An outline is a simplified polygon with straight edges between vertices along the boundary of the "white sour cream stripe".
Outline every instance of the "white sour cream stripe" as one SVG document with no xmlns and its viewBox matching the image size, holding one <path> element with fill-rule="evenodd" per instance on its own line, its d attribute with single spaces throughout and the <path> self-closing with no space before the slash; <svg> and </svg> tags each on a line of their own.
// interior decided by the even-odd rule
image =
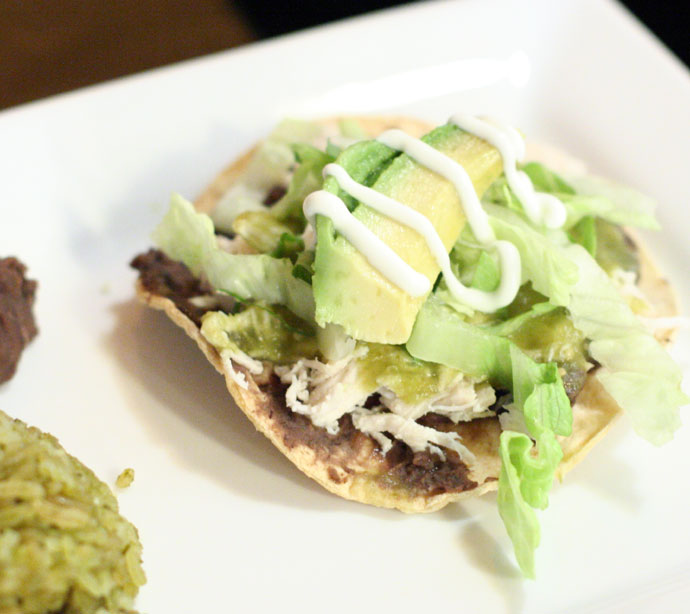
<svg viewBox="0 0 690 614">
<path fill-rule="evenodd" d="M 422 296 L 428 292 L 431 285 L 427 277 L 416 271 L 401 258 L 384 242 L 365 225 L 352 215 L 343 201 L 335 195 L 324 190 L 319 190 L 308 195 L 303 204 L 303 209 L 305 216 L 315 229 L 316 225 L 315 215 L 323 215 L 331 218 L 334 228 L 350 242 L 356 249 L 360 251 L 370 264 L 394 284 L 402 289 L 413 297 Z"/>
<path fill-rule="evenodd" d="M 470 177 L 461 164 L 417 138 L 412 137 L 401 130 L 393 129 L 382 133 L 376 140 L 393 149 L 403 152 L 418 163 L 440 175 L 453 184 L 461 202 L 466 217 L 475 236 L 479 242 L 485 244 L 493 242 L 495 238 L 494 232 L 489 223 L 488 217 L 482 207 L 473 185 Z"/>
<path fill-rule="evenodd" d="M 552 229 L 561 227 L 566 222 L 566 211 L 562 202 L 553 195 L 536 192 L 532 183 L 527 174 L 522 171 L 517 170 L 517 163 L 525 156 L 525 147 L 524 140 L 514 128 L 503 124 L 495 119 L 485 120 L 466 114 L 459 113 L 452 116 L 449 122 L 493 145 L 499 152 L 503 161 L 504 173 L 509 186 L 519 199 L 527 216 L 533 223 L 545 226 Z"/>
<path fill-rule="evenodd" d="M 470 187 L 459 194 L 465 211 L 472 207 L 474 222 L 485 223 L 491 238 L 488 242 L 498 251 L 502 266 L 501 282 L 494 292 L 486 292 L 464 286 L 453 273 L 449 256 L 436 229 L 426 216 L 402 203 L 353 180 L 344 168 L 336 164 L 329 164 L 324 169 L 324 176 L 334 176 L 342 190 L 373 209 L 415 230 L 424 238 L 444 277 L 449 289 L 456 299 L 481 311 L 490 312 L 511 303 L 519 288 L 521 276 L 520 256 L 514 245 L 506 241 L 494 241 L 493 231 L 488 224 L 488 217 L 482 208 L 470 179 L 464 168 L 440 152 L 420 141 L 424 148 L 417 149 L 411 146 L 415 140 L 404 133 L 389 139 L 390 133 L 385 133 L 379 137 L 386 145 L 402 150 L 419 163 L 444 176 L 456 185 L 462 182 L 456 175 L 464 175 Z M 377 243 L 365 246 L 367 251 L 361 251 L 374 267 L 368 253 L 376 254 L 376 247 L 388 245 L 376 237 Z M 388 268 L 378 269 L 389 280 Z M 445 160 L 452 164 L 444 165 Z"/>
<path fill-rule="evenodd" d="M 468 174 L 459 163 L 420 140 L 398 130 L 388 130 L 378 137 L 378 141 L 407 155 L 421 165 L 442 176 L 453 184 L 462 203 L 463 209 L 474 235 L 481 244 L 498 252 L 501 265 L 501 277 L 499 286 L 494 292 L 485 292 L 464 286 L 453 273 L 448 254 L 438 233 L 426 216 L 399 202 L 353 180 L 344 168 L 336 164 L 329 164 L 324 169 L 324 176 L 333 176 L 342 190 L 373 209 L 417 231 L 422 235 L 441 270 L 451 293 L 457 300 L 475 309 L 485 312 L 492 312 L 511 303 L 519 289 L 521 278 L 521 265 L 519 252 L 511 242 L 495 240 L 495 235 Z M 354 217 L 340 198 L 324 189 L 309 194 L 302 206 L 306 217 L 314 227 L 316 215 L 324 215 L 332 219 L 335 230 L 341 234 L 385 277 L 413 297 L 423 296 L 430 288 L 429 280 L 406 263 L 383 241 L 366 226 Z M 516 129 L 458 113 L 448 120 L 462 129 L 487 141 L 497 149 L 502 157 L 505 176 L 509 184 L 520 200 L 527 215 L 534 222 L 552 228 L 560 227 L 565 221 L 565 208 L 559 200 L 549 194 L 537 194 L 528 176 L 515 168 L 517 161 L 524 156 L 524 141 Z"/>
</svg>

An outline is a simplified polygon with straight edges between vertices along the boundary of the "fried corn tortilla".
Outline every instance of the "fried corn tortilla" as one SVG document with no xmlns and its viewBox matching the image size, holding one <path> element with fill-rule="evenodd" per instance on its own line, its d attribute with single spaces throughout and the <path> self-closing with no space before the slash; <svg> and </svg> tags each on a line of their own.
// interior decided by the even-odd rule
<svg viewBox="0 0 690 614">
<path fill-rule="evenodd" d="M 133 261 L 141 273 L 137 285 L 138 298 L 150 307 L 163 311 L 194 340 L 219 373 L 224 376 L 227 387 L 237 405 L 263 434 L 302 471 L 331 492 L 344 498 L 412 513 L 438 510 L 451 502 L 496 489 L 501 466 L 498 449 L 501 430 L 497 416 L 457 423 L 433 414 L 422 419 L 438 430 L 455 430 L 476 459 L 469 467 L 451 450 L 443 462 L 427 453 L 415 453 L 398 441 L 384 457 L 375 440 L 354 428 L 348 414 L 341 420 L 339 432 L 333 435 L 313 425 L 308 417 L 293 412 L 286 407 L 284 386 L 268 368 L 259 376 L 252 375 L 241 365 L 222 360 L 218 352 L 201 334 L 199 324 L 200 312 L 189 299 L 213 291 L 181 265 L 154 251 Z M 587 374 L 585 384 L 573 405 L 573 431 L 571 436 L 560 439 L 564 455 L 558 473 L 560 478 L 579 462 L 597 441 L 606 433 L 621 410 L 593 375 L 594 369 Z M 645 295 L 656 318 L 677 315 L 675 295 L 637 239 L 629 236 L 638 249 L 642 266 L 638 286 Z M 210 213 L 221 196 L 240 178 L 251 157 L 253 149 L 228 166 L 194 203 L 198 211 Z M 374 135 L 393 127 L 400 128 L 414 136 L 420 136 L 430 129 L 426 123 L 406 118 L 357 117 L 366 133 Z M 670 341 L 672 330 L 658 331 L 657 337 L 664 342 Z M 246 389 L 238 384 L 237 373 L 242 374 L 247 383 Z"/>
</svg>

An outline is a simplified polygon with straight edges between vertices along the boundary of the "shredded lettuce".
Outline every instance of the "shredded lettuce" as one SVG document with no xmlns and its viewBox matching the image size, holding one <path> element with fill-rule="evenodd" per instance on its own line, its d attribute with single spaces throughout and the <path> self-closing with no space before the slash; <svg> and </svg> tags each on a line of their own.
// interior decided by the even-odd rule
<svg viewBox="0 0 690 614">
<path fill-rule="evenodd" d="M 523 283 L 528 280 L 532 282 L 533 288 L 550 299 L 554 305 L 568 306 L 570 293 L 577 280 L 577 267 L 564 253 L 560 246 L 548 236 L 532 227 L 526 219 L 516 212 L 504 207 L 488 204 L 484 204 L 485 208 L 490 217 L 490 222 L 498 239 L 509 241 L 515 245 L 520 253 L 523 275 Z M 563 240 L 558 232 L 550 232 L 550 236 Z"/>
<path fill-rule="evenodd" d="M 245 239 L 253 248 L 262 253 L 270 253 L 279 248 L 283 235 L 287 234 L 292 235 L 291 231 L 289 227 L 280 222 L 265 209 L 262 211 L 246 211 L 237 216 L 234 221 L 232 227 L 233 231 Z"/>
<path fill-rule="evenodd" d="M 469 225 L 465 225 L 457 241 L 450 252 L 449 256 L 453 272 L 464 285 L 484 291 L 494 291 L 500 281 L 500 270 L 499 265 L 495 257 L 477 243 Z M 472 317 L 476 311 L 455 298 L 448 288 L 444 277 L 440 276 L 434 291 L 436 297 L 459 313 Z"/>
<path fill-rule="evenodd" d="M 562 453 L 555 435 L 569 436 L 572 428 L 572 411 L 556 363 L 538 363 L 531 359 L 512 342 L 502 335 L 516 328 L 508 321 L 498 326 L 478 327 L 463 321 L 461 316 L 444 306 L 437 298 L 432 296 L 421 309 L 406 348 L 413 357 L 450 366 L 473 376 L 488 379 L 495 387 L 512 390 L 515 406 L 522 412 L 530 435 L 537 443 L 537 454 L 534 454 L 532 439 L 523 433 L 504 431 L 501 436 L 499 451 L 503 462 L 499 482 L 499 510 L 515 548 L 516 557 L 524 575 L 534 578 L 534 551 L 539 542 L 539 525 L 533 508 L 543 509 L 547 506 L 549 493 Z M 541 304 L 533 308 L 538 314 L 550 311 L 554 307 Z M 523 324 L 529 313 L 515 317 L 519 325 Z"/>
<path fill-rule="evenodd" d="M 423 305 L 419 312 L 410 337 L 406 344 L 407 351 L 416 358 L 453 367 L 472 377 L 487 378 L 496 388 L 509 389 L 512 381 L 510 354 L 510 341 L 503 337 L 490 334 L 486 329 L 467 323 L 461 315 L 447 307 L 433 294 Z"/>
<path fill-rule="evenodd" d="M 152 241 L 172 259 L 183 262 L 196 277 L 202 273 L 207 255 L 217 248 L 214 232 L 214 224 L 209 216 L 197 213 L 192 204 L 178 194 L 172 194 L 168 211 L 152 234 Z"/>
<path fill-rule="evenodd" d="M 216 228 L 225 232 L 231 231 L 234 219 L 240 214 L 246 211 L 257 211 L 266 210 L 263 202 L 266 195 L 273 187 L 287 184 L 290 170 L 295 160 L 291 145 L 296 142 L 311 143 L 322 137 L 323 128 L 317 123 L 300 120 L 288 119 L 281 122 L 253 153 L 242 175 L 226 193 L 222 195 L 211 215 Z"/>
<path fill-rule="evenodd" d="M 277 258 L 288 258 L 292 261 L 295 262 L 301 252 L 304 250 L 305 246 L 304 240 L 300 237 L 288 232 L 284 232 L 280 237 L 277 245 L 270 255 Z"/>
<path fill-rule="evenodd" d="M 628 414 L 637 433 L 657 445 L 668 441 L 680 424 L 679 407 L 689 402 L 681 387 L 681 372 L 668 354 L 638 320 L 606 274 L 582 245 L 562 245 L 562 236 L 554 235 L 555 241 L 529 226 L 520 214 L 507 208 L 486 205 L 497 237 L 513 241 L 520 250 L 526 277 L 531 280 L 536 290 L 551 298 L 551 303 L 537 304 L 528 312 L 493 326 L 477 327 L 465 322 L 462 316 L 445 307 L 437 296 L 432 296 L 421 309 L 406 349 L 417 358 L 449 365 L 477 377 L 486 376 L 495 387 L 512 389 L 516 407 L 522 411 L 529 434 L 507 431 L 502 432 L 499 449 L 502 465 L 499 486 L 499 510 L 515 548 L 516 557 L 524 575 L 534 576 L 534 551 L 539 542 L 539 524 L 533 508 L 543 509 L 562 454 L 556 436 L 571 433 L 572 411 L 555 363 L 537 364 L 506 337 L 536 312 L 548 313 L 558 304 L 566 306 L 575 327 L 589 339 L 589 355 L 601 365 L 596 375 L 607 391 Z M 593 249 L 594 229 L 585 222 L 580 227 L 582 242 Z"/>
<path fill-rule="evenodd" d="M 606 179 L 590 175 L 568 177 L 568 181 L 577 194 L 573 197 L 564 199 L 566 206 L 571 210 L 569 214 L 584 215 L 593 215 L 618 225 L 625 225 L 654 230 L 659 230 L 660 226 L 655 216 L 656 203 L 653 199 L 631 188 Z"/>
<path fill-rule="evenodd" d="M 482 251 L 477 262 L 472 279 L 471 287 L 487 292 L 491 292 L 495 290 L 499 284 L 500 280 L 500 271 L 498 263 L 491 256 L 487 251 Z"/>
<path fill-rule="evenodd" d="M 526 423 L 531 433 L 537 436 L 547 429 L 560 434 L 569 434 L 570 425 L 570 406 L 555 363 L 538 363 L 533 360 L 507 337 L 528 320 L 553 311 L 555 307 L 547 303 L 536 304 L 530 311 L 494 326 L 477 326 L 464 321 L 461 316 L 448 308 L 432 296 L 423 305 L 406 346 L 409 353 L 416 358 L 453 367 L 473 377 L 488 379 L 494 387 L 512 390 L 515 404 L 522 409 L 527 406 L 534 393 L 544 402 L 534 409 L 532 417 L 526 416 Z M 563 392 L 551 397 L 546 396 L 547 390 L 540 388 L 539 384 L 553 384 Z"/>
<path fill-rule="evenodd" d="M 302 208 L 303 201 L 310 193 L 321 188 L 323 182 L 322 169 L 336 158 L 307 144 L 296 144 L 292 147 L 296 159 L 299 164 L 293 175 L 286 194 L 269 208 L 270 213 L 278 220 L 291 224 L 294 230 L 301 232 L 306 224 Z"/>
<path fill-rule="evenodd" d="M 559 175 L 544 165 L 538 162 L 529 162 L 523 165 L 521 169 L 528 175 L 536 191 L 541 192 L 562 195 L 570 194 L 573 195 L 577 193 L 573 187 Z"/>
<path fill-rule="evenodd" d="M 573 245 L 565 249 L 579 269 L 579 279 L 573 290 L 569 308 L 574 325 L 590 339 L 589 354 L 603 367 L 595 374 L 606 390 L 629 416 L 634 429 L 641 436 L 658 446 L 670 440 L 674 432 L 680 425 L 679 408 L 690 401 L 681 389 L 682 374 L 675 362 L 638 319 L 605 273 L 581 246 Z"/>
<path fill-rule="evenodd" d="M 196 275 L 204 275 L 214 288 L 235 294 L 244 299 L 255 299 L 271 304 L 283 305 L 299 317 L 310 322 L 314 320 L 314 302 L 311 287 L 308 283 L 293 276 L 293 264 L 288 258 L 274 258 L 267 254 L 247 255 L 230 254 L 218 248 L 211 219 L 207 215 L 196 212 L 192 204 L 176 193 L 171 199 L 169 210 L 153 234 L 154 243 L 172 259 L 182 261 Z"/>
<path fill-rule="evenodd" d="M 524 434 L 513 431 L 505 431 L 501 433 L 499 453 L 502 460 L 497 498 L 499 512 L 512 542 L 518 563 L 524 575 L 531 578 L 535 578 L 534 553 L 540 542 L 540 525 L 536 513 L 521 494 L 521 484 L 524 480 L 524 459 L 529 458 L 533 447 L 531 439 Z"/>
<path fill-rule="evenodd" d="M 568 236 L 572 242 L 581 245 L 594 257 L 596 257 L 597 245 L 597 227 L 595 217 L 588 215 L 581 218 L 568 232 Z"/>
<path fill-rule="evenodd" d="M 339 136 L 330 137 L 326 149 L 326 153 L 336 158 L 345 149 L 349 146 L 359 141 L 368 139 L 372 135 L 368 135 L 358 120 L 350 118 L 346 118 L 339 121 L 338 125 L 339 129 Z"/>
<path fill-rule="evenodd" d="M 584 216 L 594 216 L 618 225 L 625 225 L 658 230 L 660 227 L 654 215 L 656 204 L 652 199 L 630 188 L 605 179 L 589 175 L 573 176 L 565 179 L 539 162 L 529 162 L 521 168 L 529 177 L 537 191 L 552 194 L 564 203 L 567 213 L 565 229 L 569 229 L 579 222 Z M 505 178 L 501 177 L 486 191 L 483 201 L 503 206 L 522 213 L 522 205 L 507 184 Z"/>
</svg>

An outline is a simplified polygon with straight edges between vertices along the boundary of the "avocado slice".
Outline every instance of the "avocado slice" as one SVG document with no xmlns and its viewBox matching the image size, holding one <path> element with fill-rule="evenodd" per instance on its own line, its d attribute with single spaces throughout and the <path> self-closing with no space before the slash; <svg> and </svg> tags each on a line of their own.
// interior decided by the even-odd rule
<svg viewBox="0 0 690 614">
<path fill-rule="evenodd" d="M 382 276 L 349 242 L 335 232 L 331 220 L 323 216 L 316 216 L 317 243 L 312 282 L 316 306 L 316 321 L 321 327 L 330 322 L 342 326 L 348 334 L 357 339 L 376 343 L 399 344 L 407 342 L 418 311 L 427 296 L 412 297 Z M 422 213 L 434 224 L 447 250 L 453 246 L 466 222 L 461 202 L 453 185 L 443 177 L 418 164 L 408 156 L 391 149 L 375 140 L 358 143 L 343 151 L 336 160 L 357 181 L 393 198 Z M 427 276 L 433 286 L 440 270 L 423 237 L 414 230 L 377 212 L 341 191 L 335 179 L 329 176 L 324 183 L 324 188 L 342 198 L 355 217 L 366 225 L 412 267 Z M 422 140 L 463 165 L 480 196 L 502 172 L 502 163 L 499 153 L 485 141 L 467 133 L 449 123 L 429 132 Z"/>
</svg>

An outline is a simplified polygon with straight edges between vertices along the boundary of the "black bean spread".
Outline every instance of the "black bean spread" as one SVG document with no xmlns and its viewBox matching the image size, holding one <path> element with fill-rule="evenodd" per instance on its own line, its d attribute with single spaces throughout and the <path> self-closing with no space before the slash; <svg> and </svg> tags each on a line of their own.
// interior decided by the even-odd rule
<svg viewBox="0 0 690 614">
<path fill-rule="evenodd" d="M 14 375 L 22 352 L 26 346 L 38 333 L 32 310 L 36 294 L 37 282 L 25 278 L 26 266 L 13 256 L 0 259 L 0 383 L 7 381 Z"/>
<path fill-rule="evenodd" d="M 334 467 L 329 473 L 330 479 L 336 483 L 344 481 L 346 475 L 355 472 L 360 461 L 374 471 L 374 477 L 381 486 L 408 491 L 413 496 L 431 496 L 449 492 L 461 492 L 475 488 L 479 485 L 470 478 L 468 468 L 455 451 L 447 450 L 445 461 L 429 451 L 415 452 L 404 442 L 396 441 L 385 455 L 381 454 L 379 444 L 372 438 L 354 428 L 349 413 L 340 419 L 338 433 L 330 434 L 323 428 L 315 426 L 308 417 L 294 412 L 287 407 L 285 400 L 286 385 L 274 375 L 258 384 L 263 400 L 259 407 L 278 428 L 285 446 L 290 449 L 304 444 L 314 451 L 318 459 Z M 189 299 L 211 293 L 211 287 L 194 276 L 184 264 L 172 260 L 158 250 L 152 249 L 132 260 L 131 266 L 139 271 L 141 284 L 147 292 L 168 298 L 198 326 L 207 308 L 199 306 Z M 497 418 L 484 418 L 455 426 L 449 419 L 435 414 L 428 414 L 419 420 L 420 424 L 444 431 L 461 428 L 463 441 L 471 448 L 476 446 L 497 445 L 500 429 Z M 492 432 L 491 442 L 487 443 L 487 428 Z"/>
</svg>

